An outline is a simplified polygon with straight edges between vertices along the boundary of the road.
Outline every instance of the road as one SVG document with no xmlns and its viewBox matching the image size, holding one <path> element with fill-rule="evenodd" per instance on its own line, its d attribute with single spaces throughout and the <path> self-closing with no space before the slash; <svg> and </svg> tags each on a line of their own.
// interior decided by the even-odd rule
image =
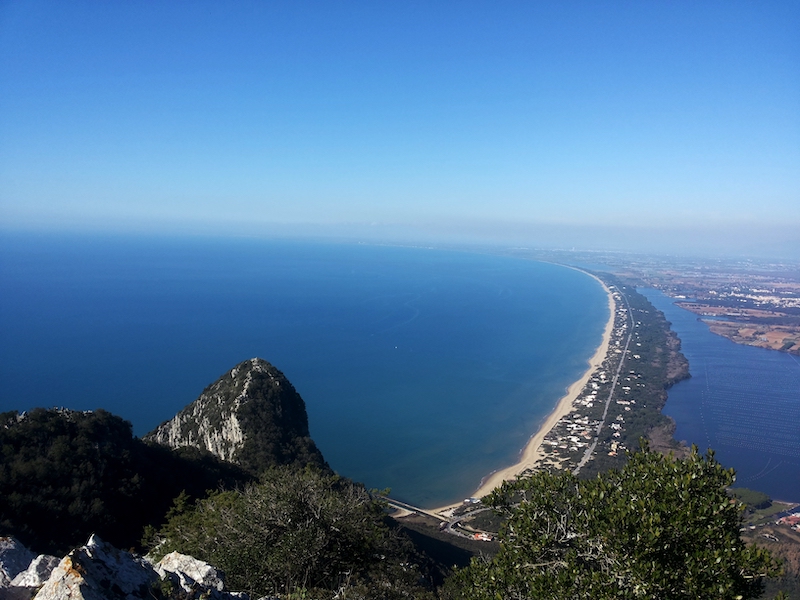
<svg viewBox="0 0 800 600">
<path fill-rule="evenodd" d="M 630 305 L 626 295 L 617 285 L 617 288 L 626 305 L 629 325 L 629 331 L 623 351 L 616 371 L 614 375 L 608 397 L 606 401 L 602 418 L 597 427 L 595 435 L 592 444 L 588 447 L 580 461 L 573 471 L 576 476 L 584 465 L 590 460 L 595 449 L 606 420 L 608 411 L 620 374 L 628 353 L 628 349 L 634 333 L 634 323 Z"/>
<path fill-rule="evenodd" d="M 462 515 L 450 517 L 445 517 L 434 512 L 401 501 L 386 497 L 382 498 L 391 506 L 398 509 L 406 510 L 434 518 L 447 525 L 440 530 L 450 534 L 469 539 L 473 539 L 473 533 L 466 533 L 457 529 L 464 518 L 474 516 L 474 515 L 491 509 L 488 507 L 483 507 Z"/>
</svg>

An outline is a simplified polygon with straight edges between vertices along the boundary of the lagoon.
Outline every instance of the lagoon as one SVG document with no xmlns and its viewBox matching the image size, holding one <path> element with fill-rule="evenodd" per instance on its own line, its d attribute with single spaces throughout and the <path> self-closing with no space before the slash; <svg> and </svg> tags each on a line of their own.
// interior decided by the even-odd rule
<svg viewBox="0 0 800 600">
<path fill-rule="evenodd" d="M 779 500 L 800 502 L 800 361 L 792 355 L 738 344 L 712 333 L 696 315 L 676 306 L 673 299 L 656 290 L 642 289 L 648 300 L 664 313 L 682 342 L 682 350 L 689 361 L 691 379 L 680 382 L 669 390 L 664 412 L 676 421 L 676 438 L 698 446 L 702 452 L 711 447 L 721 463 L 738 471 L 736 486 L 760 490 Z"/>
</svg>

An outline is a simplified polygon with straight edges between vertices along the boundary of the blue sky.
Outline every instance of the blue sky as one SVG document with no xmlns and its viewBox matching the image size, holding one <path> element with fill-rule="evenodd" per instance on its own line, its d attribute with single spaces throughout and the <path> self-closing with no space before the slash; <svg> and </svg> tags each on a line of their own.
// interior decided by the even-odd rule
<svg viewBox="0 0 800 600">
<path fill-rule="evenodd" d="M 667 249 L 688 244 L 714 251 L 754 250 L 800 255 L 800 3 L 794 2 L 157 2 L 0 2 L 0 228 L 242 233 L 335 232 L 376 237 L 405 236 L 599 248 Z"/>
</svg>

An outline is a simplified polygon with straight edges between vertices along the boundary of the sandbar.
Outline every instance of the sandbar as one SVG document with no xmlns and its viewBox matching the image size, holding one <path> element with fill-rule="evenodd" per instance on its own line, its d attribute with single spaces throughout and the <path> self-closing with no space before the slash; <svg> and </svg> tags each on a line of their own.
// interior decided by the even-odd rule
<svg viewBox="0 0 800 600">
<path fill-rule="evenodd" d="M 596 370 L 602 365 L 608 353 L 614 322 L 616 306 L 613 295 L 604 282 L 594 275 L 574 267 L 568 267 L 582 272 L 598 281 L 606 292 L 608 298 L 609 316 L 600 344 L 589 362 L 589 366 L 583 375 L 569 386 L 566 393 L 558 402 L 554 409 L 521 451 L 519 461 L 512 465 L 495 471 L 484 478 L 472 497 L 481 498 L 487 495 L 506 480 L 514 480 L 520 475 L 536 466 L 538 461 L 542 458 L 541 446 L 545 437 L 561 419 L 572 411 L 574 402 L 579 396 Z M 432 510 L 437 513 L 455 508 L 461 504 L 454 504 Z"/>
</svg>

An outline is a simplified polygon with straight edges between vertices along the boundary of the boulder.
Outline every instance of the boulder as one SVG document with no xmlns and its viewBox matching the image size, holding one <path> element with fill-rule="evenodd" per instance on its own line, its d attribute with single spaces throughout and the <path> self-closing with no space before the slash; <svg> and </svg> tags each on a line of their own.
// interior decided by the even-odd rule
<svg viewBox="0 0 800 600">
<path fill-rule="evenodd" d="M 169 600 L 248 600 L 247 594 L 225 591 L 223 573 L 207 563 L 186 555 L 175 552 L 166 555 L 156 566 L 146 559 L 118 549 L 104 542 L 97 535 L 92 535 L 86 545 L 75 549 L 62 559 L 44 554 L 37 557 L 13 538 L 0 538 L 0 600 Z"/>
<path fill-rule="evenodd" d="M 93 534 L 85 546 L 75 549 L 62 559 L 35 597 L 36 600 L 129 600 L 153 598 L 152 591 L 158 588 L 159 578 L 152 566 L 142 559 L 115 548 Z"/>
<path fill-rule="evenodd" d="M 248 594 L 237 592 L 226 592 L 224 588 L 224 574 L 211 565 L 194 557 L 176 552 L 172 552 L 164 556 L 154 568 L 164 581 L 170 581 L 185 593 L 179 597 L 188 599 L 233 600 L 248 600 Z"/>
<path fill-rule="evenodd" d="M 17 587 L 30 587 L 35 588 L 44 584 L 49 578 L 53 570 L 57 567 L 60 562 L 60 558 L 49 555 L 38 555 L 30 564 L 27 569 L 21 572 L 11 581 L 10 585 Z"/>
<path fill-rule="evenodd" d="M 224 588 L 224 574 L 209 564 L 190 556 L 176 552 L 172 552 L 164 556 L 155 567 L 156 572 L 160 575 L 162 579 L 167 578 L 170 573 L 177 575 L 179 579 L 181 588 L 190 593 L 197 585 L 222 592 Z"/>
<path fill-rule="evenodd" d="M 0 589 L 8 587 L 12 579 L 27 568 L 34 559 L 36 555 L 24 546 L 13 537 L 0 537 Z"/>
</svg>

